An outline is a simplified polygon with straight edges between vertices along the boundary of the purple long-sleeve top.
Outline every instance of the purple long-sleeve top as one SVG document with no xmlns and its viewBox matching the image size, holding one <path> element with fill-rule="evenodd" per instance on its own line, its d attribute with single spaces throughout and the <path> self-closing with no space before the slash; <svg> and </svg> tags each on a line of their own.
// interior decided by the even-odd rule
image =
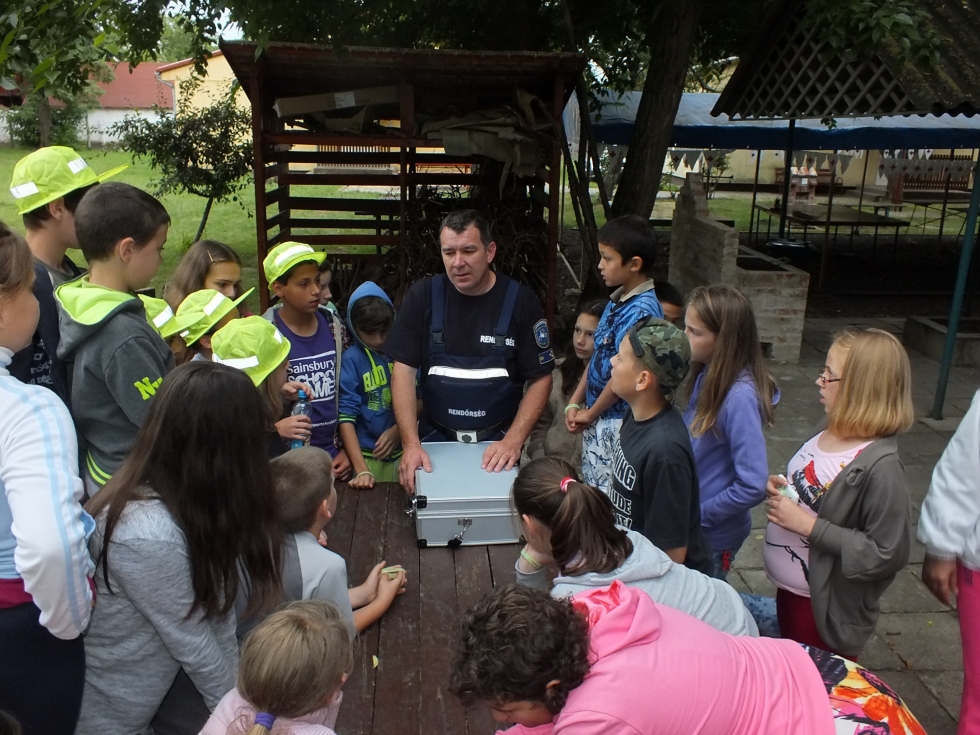
<svg viewBox="0 0 980 735">
<path fill-rule="evenodd" d="M 745 541 L 751 530 L 750 510 L 764 500 L 768 469 L 767 456 L 758 394 L 753 380 L 747 371 L 743 371 L 725 396 L 714 427 L 700 437 L 691 437 L 700 483 L 701 522 L 704 533 L 712 548 L 718 551 L 735 548 Z M 690 433 L 706 369 L 698 377 L 683 417 Z M 779 402 L 778 390 L 773 402 Z"/>
</svg>

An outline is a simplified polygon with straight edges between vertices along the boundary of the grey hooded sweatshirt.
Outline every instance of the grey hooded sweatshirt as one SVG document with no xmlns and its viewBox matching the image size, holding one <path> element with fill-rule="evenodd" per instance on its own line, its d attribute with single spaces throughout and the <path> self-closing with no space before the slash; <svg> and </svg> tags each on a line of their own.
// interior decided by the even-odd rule
<svg viewBox="0 0 980 735">
<path fill-rule="evenodd" d="M 646 592 L 656 603 L 669 606 L 695 617 L 723 632 L 735 635 L 759 636 L 758 627 L 736 591 L 728 584 L 676 563 L 644 536 L 634 531 L 627 531 L 628 536 L 633 545 L 633 551 L 620 567 L 609 573 L 589 573 L 577 576 L 557 576 L 551 594 L 556 597 L 566 597 L 591 588 L 606 587 L 616 580 Z M 527 575 L 517 568 L 518 584 L 547 590 L 547 577 L 545 568 Z"/>
<path fill-rule="evenodd" d="M 134 295 L 91 284 L 87 275 L 56 288 L 55 295 L 59 316 L 61 339 L 57 356 L 69 365 L 71 409 L 83 450 L 86 473 L 99 486 L 104 485 L 121 465 L 148 411 L 150 402 L 166 373 L 174 367 L 174 357 L 169 347 L 148 322 L 143 302 Z"/>
</svg>

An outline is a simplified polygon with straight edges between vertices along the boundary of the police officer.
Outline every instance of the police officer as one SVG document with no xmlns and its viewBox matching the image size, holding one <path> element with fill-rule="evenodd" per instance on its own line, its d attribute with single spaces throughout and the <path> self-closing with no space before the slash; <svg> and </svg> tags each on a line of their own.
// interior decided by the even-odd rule
<svg viewBox="0 0 980 735">
<path fill-rule="evenodd" d="M 440 247 L 446 273 L 416 282 L 408 291 L 383 348 L 394 361 L 392 380 L 393 405 L 404 451 L 398 474 L 402 485 L 413 494 L 417 467 L 432 471 L 430 458 L 421 445 L 423 441 L 491 442 L 483 456 L 482 469 L 495 472 L 514 467 L 520 457 L 522 446 L 549 398 L 554 360 L 549 331 L 540 302 L 530 289 L 490 269 L 496 250 L 486 218 L 472 209 L 449 213 L 440 226 Z M 416 378 L 421 392 L 423 415 L 418 416 Z"/>
</svg>

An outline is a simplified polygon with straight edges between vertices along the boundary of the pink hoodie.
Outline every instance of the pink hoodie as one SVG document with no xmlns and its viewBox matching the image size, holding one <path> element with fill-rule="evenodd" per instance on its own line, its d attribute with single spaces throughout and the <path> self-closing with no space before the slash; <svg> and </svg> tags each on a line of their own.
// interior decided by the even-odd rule
<svg viewBox="0 0 980 735">
<path fill-rule="evenodd" d="M 574 605 L 588 616 L 591 629 L 591 651 L 596 660 L 583 683 L 571 692 L 565 706 L 551 724 L 533 728 L 514 726 L 506 735 L 787 735 L 835 735 L 833 716 L 821 675 L 803 648 L 793 641 L 728 635 L 687 614 L 655 603 L 644 593 L 616 581 L 611 586 L 574 595 Z"/>
</svg>

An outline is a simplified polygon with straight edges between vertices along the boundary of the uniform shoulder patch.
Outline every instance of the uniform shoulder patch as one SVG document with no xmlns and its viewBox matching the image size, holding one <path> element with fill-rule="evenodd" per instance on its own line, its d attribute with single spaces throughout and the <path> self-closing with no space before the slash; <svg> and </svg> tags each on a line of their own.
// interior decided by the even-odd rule
<svg viewBox="0 0 980 735">
<path fill-rule="evenodd" d="M 550 344 L 550 334 L 546 320 L 542 319 L 534 324 L 533 331 L 536 344 L 542 349 L 548 348 Z"/>
<path fill-rule="evenodd" d="M 539 353 L 539 363 L 543 365 L 549 362 L 553 362 L 555 358 L 552 349 L 547 349 L 546 351 Z"/>
</svg>

